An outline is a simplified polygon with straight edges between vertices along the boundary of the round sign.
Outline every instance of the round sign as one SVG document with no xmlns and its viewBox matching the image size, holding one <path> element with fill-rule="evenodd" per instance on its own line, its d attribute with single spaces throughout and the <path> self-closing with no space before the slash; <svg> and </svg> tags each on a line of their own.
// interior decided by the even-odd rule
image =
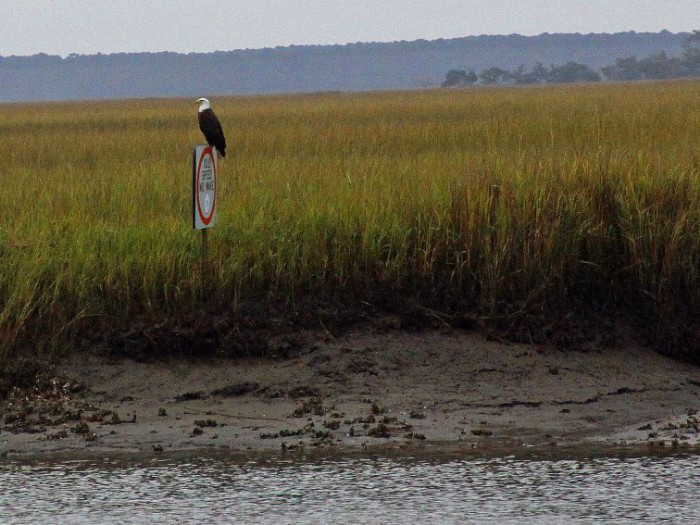
<svg viewBox="0 0 700 525">
<path fill-rule="evenodd" d="M 197 212 L 201 221 L 205 226 L 210 224 L 214 215 L 216 200 L 216 166 L 212 147 L 208 146 L 204 150 L 201 155 L 197 169 L 195 186 L 196 194 L 195 198 L 196 202 Z"/>
</svg>

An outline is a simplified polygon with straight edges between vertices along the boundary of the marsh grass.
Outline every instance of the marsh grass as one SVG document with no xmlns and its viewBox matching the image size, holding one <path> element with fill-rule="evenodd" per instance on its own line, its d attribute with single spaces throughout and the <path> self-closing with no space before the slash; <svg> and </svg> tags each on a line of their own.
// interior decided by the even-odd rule
<svg viewBox="0 0 700 525">
<path fill-rule="evenodd" d="M 51 347 L 63 346 L 84 329 L 105 330 L 128 326 L 134 318 L 157 319 L 203 308 L 234 313 L 248 303 L 285 305 L 292 310 L 302 301 L 394 305 L 397 299 L 416 300 L 447 311 L 476 312 L 487 318 L 511 312 L 552 312 L 573 300 L 594 304 L 643 301 L 659 319 L 681 309 L 694 315 L 700 306 L 700 83 L 684 83 L 391 93 L 302 95 L 283 97 L 213 98 L 213 105 L 227 132 L 230 154 L 220 167 L 218 224 L 211 233 L 209 275 L 201 275 L 199 236 L 190 229 L 190 147 L 201 141 L 193 100 L 145 100 L 0 106 L 0 206 L 0 333 L 5 354 L 27 344 Z"/>
</svg>

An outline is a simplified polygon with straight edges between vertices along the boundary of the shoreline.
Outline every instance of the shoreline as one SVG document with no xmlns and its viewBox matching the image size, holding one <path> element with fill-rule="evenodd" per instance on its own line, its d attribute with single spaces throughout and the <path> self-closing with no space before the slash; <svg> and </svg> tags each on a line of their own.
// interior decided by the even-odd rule
<svg viewBox="0 0 700 525">
<path fill-rule="evenodd" d="M 176 359 L 147 363 L 84 354 L 71 357 L 33 389 L 17 391 L 0 405 L 0 460 L 86 459 L 111 457 L 154 458 L 209 456 L 272 458 L 351 457 L 398 455 L 477 457 L 584 454 L 697 453 L 700 442 L 698 411 L 700 407 L 700 367 L 675 361 L 632 343 L 580 352 L 562 352 L 551 347 L 488 341 L 476 333 L 464 331 L 382 332 L 364 326 L 337 338 L 318 330 L 298 333 L 299 347 L 287 357 L 195 360 Z"/>
<path fill-rule="evenodd" d="M 92 466 L 103 464 L 110 467 L 117 467 L 122 465 L 218 461 L 241 464 L 282 464 L 332 462 L 359 460 L 419 461 L 430 462 L 511 460 L 516 461 L 581 461 L 614 458 L 619 459 L 646 457 L 658 458 L 700 456 L 700 445 L 675 447 L 667 446 L 661 447 L 642 444 L 617 445 L 613 444 L 600 445 L 584 443 L 552 447 L 542 446 L 524 447 L 509 443 L 490 443 L 472 448 L 453 442 L 430 442 L 424 445 L 405 445 L 380 444 L 364 447 L 341 446 L 325 448 L 307 448 L 289 452 L 274 450 L 254 450 L 198 448 L 154 453 L 150 451 L 130 451 L 109 449 L 69 450 L 38 453 L 12 453 L 0 458 L 0 467 L 11 465 L 59 465 L 65 463 L 81 463 Z"/>
</svg>

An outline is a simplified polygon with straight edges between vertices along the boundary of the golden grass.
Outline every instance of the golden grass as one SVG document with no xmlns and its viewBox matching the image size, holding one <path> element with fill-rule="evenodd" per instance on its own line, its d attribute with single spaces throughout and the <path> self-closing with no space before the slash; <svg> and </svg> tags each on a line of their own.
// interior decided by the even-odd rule
<svg viewBox="0 0 700 525">
<path fill-rule="evenodd" d="M 0 206 L 0 332 L 5 350 L 30 334 L 39 342 L 56 341 L 79 325 L 119 327 L 136 315 L 161 316 L 205 307 L 230 311 L 249 301 L 295 302 L 304 299 L 377 301 L 387 297 L 417 298 L 450 308 L 496 311 L 502 303 L 522 309 L 552 309 L 574 297 L 592 301 L 647 297 L 660 312 L 679 305 L 697 312 L 700 295 L 700 83 L 594 86 L 245 98 L 213 98 L 213 105 L 227 133 L 230 154 L 220 165 L 218 225 L 210 232 L 212 290 L 200 275 L 198 235 L 190 229 L 190 149 L 202 140 L 196 122 L 196 104 L 190 99 L 68 103 L 0 106 Z"/>
</svg>

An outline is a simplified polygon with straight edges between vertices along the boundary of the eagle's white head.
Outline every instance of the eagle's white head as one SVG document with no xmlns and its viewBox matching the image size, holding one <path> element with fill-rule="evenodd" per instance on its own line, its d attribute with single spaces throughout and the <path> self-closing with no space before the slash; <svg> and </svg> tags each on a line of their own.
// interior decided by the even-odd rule
<svg viewBox="0 0 700 525">
<path fill-rule="evenodd" d="M 199 105 L 199 110 L 197 111 L 201 112 L 205 110 L 210 108 L 210 103 L 208 99 L 206 98 L 200 98 L 196 101 Z"/>
</svg>

